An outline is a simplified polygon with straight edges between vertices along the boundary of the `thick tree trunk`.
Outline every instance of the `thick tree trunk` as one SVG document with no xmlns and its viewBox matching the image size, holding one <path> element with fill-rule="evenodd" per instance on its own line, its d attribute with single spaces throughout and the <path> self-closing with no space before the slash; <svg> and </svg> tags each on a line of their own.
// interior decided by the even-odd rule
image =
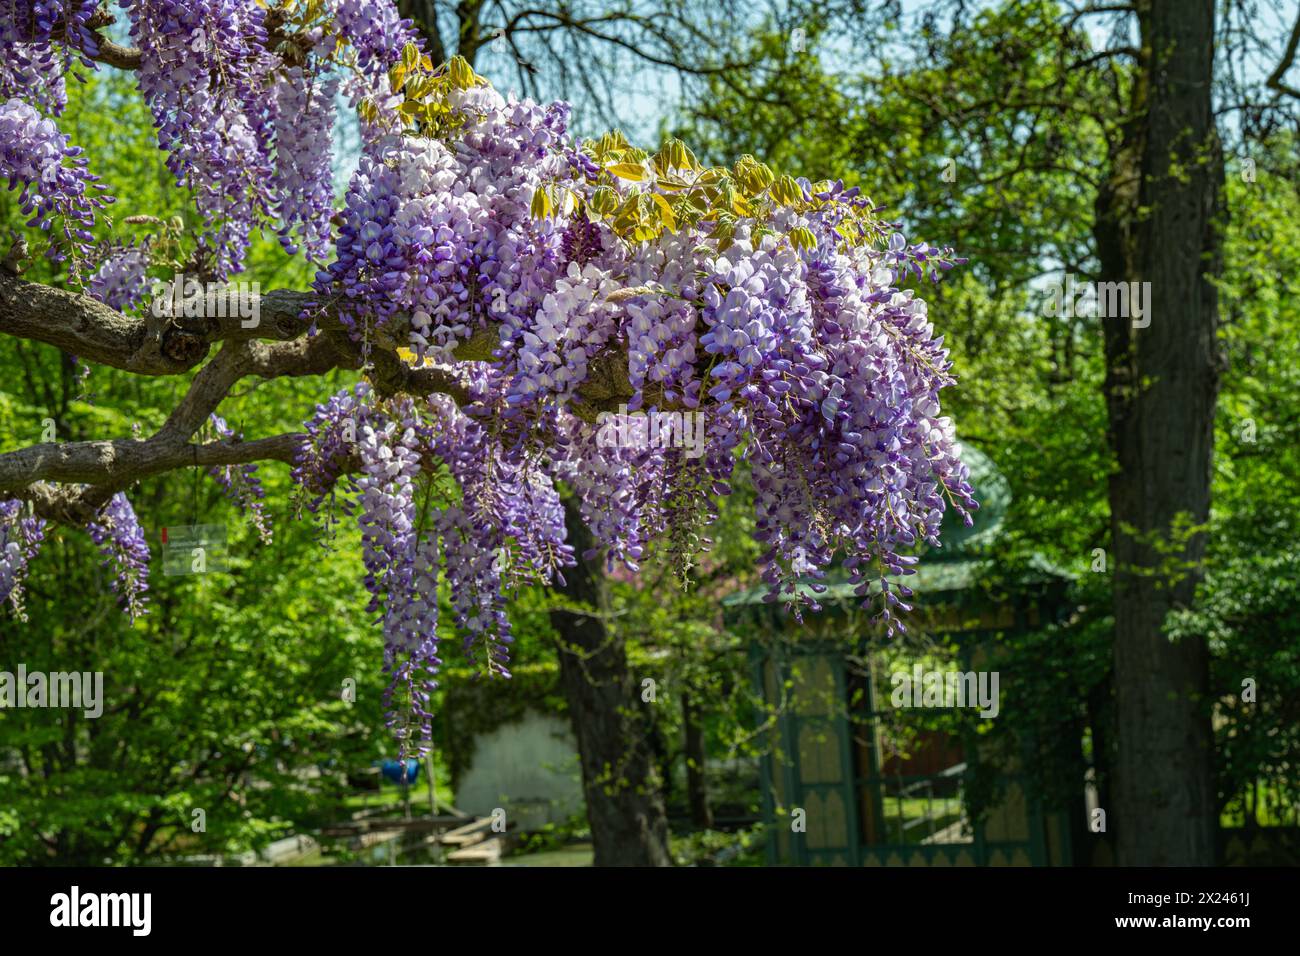
<svg viewBox="0 0 1300 956">
<path fill-rule="evenodd" d="M 710 830 L 713 826 L 713 818 L 709 801 L 705 765 L 706 756 L 703 731 L 699 713 L 690 694 L 686 692 L 682 699 L 684 734 L 684 754 L 687 772 L 687 786 L 692 822 L 698 828 Z"/>
<path fill-rule="evenodd" d="M 1180 522 L 1204 523 L 1208 519 L 1218 365 L 1216 341 L 1217 295 L 1208 277 L 1217 269 L 1222 164 L 1211 104 L 1214 22 L 1214 0 L 1146 0 L 1138 5 L 1143 52 L 1124 140 L 1113 157 L 1110 180 L 1099 196 L 1096 232 L 1103 281 L 1149 282 L 1149 325 L 1135 328 L 1130 317 L 1104 318 L 1110 443 L 1117 462 L 1109 487 L 1115 572 L 1115 680 L 1118 742 L 1113 812 L 1109 812 L 1121 865 L 1211 865 L 1214 861 L 1216 818 L 1207 649 L 1203 638 L 1172 643 L 1161 630 L 1169 612 L 1192 602 L 1205 549 L 1205 534 L 1180 535 Z"/>
<path fill-rule="evenodd" d="M 441 26 L 438 21 L 436 0 L 397 0 L 397 5 L 400 16 L 412 20 L 417 30 L 424 36 L 430 56 L 436 66 L 448 59 L 441 33 Z"/>
<path fill-rule="evenodd" d="M 558 635 L 561 678 L 579 747 L 584 789 L 597 866 L 671 866 L 665 808 L 649 742 L 650 713 L 629 670 L 623 640 L 594 615 L 554 609 L 549 616 Z M 571 500 L 565 500 L 567 535 L 579 557 L 578 567 L 565 569 L 566 583 L 560 592 L 576 603 L 601 611 L 608 609 L 607 587 L 600 567 L 580 557 L 593 543 Z"/>
<path fill-rule="evenodd" d="M 1092 738 L 1092 769 L 1098 807 L 1113 814 L 1115 806 L 1112 797 L 1113 768 L 1115 755 L 1110 729 L 1113 716 L 1113 673 L 1091 691 L 1087 701 L 1087 722 Z M 1076 865 L 1092 865 L 1097 856 L 1096 843 L 1101 842 L 1112 848 L 1114 844 L 1113 831 L 1100 835 L 1092 830 L 1092 818 L 1088 813 L 1078 821 L 1080 827 L 1075 833 L 1075 847 L 1090 847 L 1087 851 L 1075 854 Z"/>
<path fill-rule="evenodd" d="M 431 58 L 436 66 L 454 54 L 464 57 L 473 66 L 479 50 L 490 37 L 484 35 L 481 20 L 485 4 L 482 0 L 459 0 L 451 11 L 445 11 L 440 20 L 437 0 L 397 0 L 398 13 L 403 17 L 411 19 L 417 29 L 424 37 Z M 450 48 L 452 38 L 455 42 L 455 49 Z"/>
</svg>

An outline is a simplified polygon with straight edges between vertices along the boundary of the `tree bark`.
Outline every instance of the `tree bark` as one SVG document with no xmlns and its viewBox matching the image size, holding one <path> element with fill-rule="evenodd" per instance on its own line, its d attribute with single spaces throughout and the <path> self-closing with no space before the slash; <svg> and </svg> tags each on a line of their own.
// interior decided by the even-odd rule
<svg viewBox="0 0 1300 956">
<path fill-rule="evenodd" d="M 692 822 L 697 828 L 708 829 L 713 828 L 713 818 L 709 801 L 705 768 L 706 754 L 700 716 L 691 696 L 687 693 L 683 695 L 682 703 L 684 731 L 684 751 L 687 773 L 687 786 Z"/>
<path fill-rule="evenodd" d="M 1180 535 L 1180 521 L 1202 525 L 1209 516 L 1214 417 L 1218 383 L 1216 290 L 1209 279 L 1218 268 L 1222 162 L 1211 102 L 1214 25 L 1214 0 L 1171 2 L 1145 0 L 1137 5 L 1143 50 L 1122 140 L 1113 152 L 1110 177 L 1098 196 L 1096 234 L 1103 281 L 1150 282 L 1149 326 L 1135 328 L 1129 316 L 1104 317 L 1109 440 L 1117 465 L 1108 482 L 1115 572 L 1115 680 L 1118 738 L 1113 821 L 1120 865 L 1210 865 L 1214 863 L 1216 819 L 1207 645 L 1200 637 L 1171 643 L 1162 630 L 1169 611 L 1190 605 L 1202 575 L 1205 535 Z"/>
<path fill-rule="evenodd" d="M 425 39 L 431 59 L 435 65 L 440 65 L 448 59 L 442 38 L 435 0 L 398 0 L 397 4 L 399 13 L 403 18 L 411 19 L 416 28 Z"/>
<path fill-rule="evenodd" d="M 671 866 L 666 815 L 658 777 L 648 742 L 650 715 L 629 670 L 623 640 L 596 615 L 556 608 L 549 615 L 558 636 L 561 679 L 578 743 L 588 818 L 591 827 L 597 866 Z M 566 583 L 559 591 L 569 600 L 600 613 L 608 609 L 608 587 L 597 563 L 581 559 L 594 543 L 572 499 L 564 499 L 568 539 L 578 556 L 578 566 L 565 569 Z"/>
</svg>

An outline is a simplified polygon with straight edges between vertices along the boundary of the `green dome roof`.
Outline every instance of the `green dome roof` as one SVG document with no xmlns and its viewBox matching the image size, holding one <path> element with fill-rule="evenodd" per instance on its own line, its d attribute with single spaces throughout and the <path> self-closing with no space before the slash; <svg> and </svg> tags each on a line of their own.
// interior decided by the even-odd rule
<svg viewBox="0 0 1300 956">
<path fill-rule="evenodd" d="M 919 593 L 960 591 L 972 587 L 978 579 L 985 563 L 979 557 L 979 552 L 996 540 L 1001 533 L 1012 496 L 1010 484 L 988 456 L 966 443 L 961 456 L 970 471 L 969 480 L 980 508 L 972 513 L 973 523 L 968 528 L 961 517 L 951 508 L 945 513 L 940 532 L 941 548 L 927 550 L 922 556 L 915 574 L 907 577 L 907 584 Z M 839 566 L 829 568 L 824 583 L 828 590 L 818 600 L 824 603 L 861 600 L 854 595 L 846 572 Z M 729 595 L 721 602 L 727 607 L 761 604 L 767 591 L 765 585 Z M 807 579 L 796 585 L 797 592 L 810 593 Z M 787 603 L 792 597 L 786 594 L 777 603 Z"/>
<path fill-rule="evenodd" d="M 940 536 L 942 548 L 929 551 L 928 561 L 948 557 L 965 557 L 990 545 L 1001 533 L 1012 496 L 1009 482 L 988 456 L 969 444 L 964 444 L 961 459 L 969 467 L 969 477 L 979 509 L 972 513 L 973 523 L 968 528 L 956 511 L 950 508 L 945 514 L 941 525 Z"/>
</svg>

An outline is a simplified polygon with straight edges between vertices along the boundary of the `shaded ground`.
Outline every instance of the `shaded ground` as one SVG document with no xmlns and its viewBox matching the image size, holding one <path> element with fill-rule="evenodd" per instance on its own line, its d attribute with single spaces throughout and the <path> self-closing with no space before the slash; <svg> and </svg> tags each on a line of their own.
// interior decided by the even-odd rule
<svg viewBox="0 0 1300 956">
<path fill-rule="evenodd" d="M 501 861 L 501 866 L 591 866 L 593 858 L 593 846 L 589 843 L 580 843 L 558 849 L 509 857 Z"/>
</svg>

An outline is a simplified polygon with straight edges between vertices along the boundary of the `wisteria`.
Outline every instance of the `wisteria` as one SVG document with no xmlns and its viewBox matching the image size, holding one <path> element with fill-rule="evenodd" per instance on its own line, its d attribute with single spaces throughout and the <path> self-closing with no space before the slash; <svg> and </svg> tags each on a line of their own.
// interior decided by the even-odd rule
<svg viewBox="0 0 1300 956">
<path fill-rule="evenodd" d="M 318 515 L 326 502 L 334 500 L 340 482 L 345 483 L 344 491 L 352 491 L 355 486 L 348 471 L 355 453 L 358 430 L 371 420 L 374 405 L 373 390 L 363 381 L 317 406 L 315 414 L 306 424 L 306 434 L 297 454 L 292 474 L 295 484 L 305 493 L 307 510 Z M 326 524 L 331 526 L 334 522 L 326 508 Z"/>
<path fill-rule="evenodd" d="M 251 0 L 196 3 L 179 0 L 125 0 L 132 42 L 140 49 L 139 88 L 153 114 L 160 148 L 167 152 L 167 165 L 179 185 L 192 187 L 199 211 L 210 225 L 199 237 L 200 247 L 210 260 L 213 272 L 220 276 L 241 270 L 252 226 L 272 210 L 272 96 L 267 87 L 279 59 L 268 50 L 264 8 Z"/>
<path fill-rule="evenodd" d="M 420 48 L 420 40 L 411 22 L 400 17 L 394 3 L 375 3 L 371 0 L 327 0 L 336 55 L 351 67 L 345 75 L 344 88 L 352 107 L 357 109 L 363 122 L 363 133 L 368 144 L 379 141 L 396 121 L 396 110 L 401 100 L 392 90 L 388 71 L 400 61 L 404 48 Z"/>
<path fill-rule="evenodd" d="M 427 694 L 437 668 L 437 591 L 427 589 L 431 579 L 436 582 L 436 543 L 421 540 L 418 520 L 415 482 L 420 472 L 419 440 L 409 405 L 400 420 L 390 420 L 379 427 L 364 424 L 356 446 L 362 472 L 357 482 L 361 511 L 363 557 L 367 571 L 366 584 L 373 596 L 368 611 L 380 612 L 386 648 L 385 662 L 392 678 L 388 692 L 390 726 L 405 746 L 417 730 L 409 725 L 414 718 L 421 741 L 429 737 Z M 398 708 L 395 696 L 406 706 Z"/>
<path fill-rule="evenodd" d="M 209 468 L 209 474 L 224 490 L 229 499 L 246 514 L 262 543 L 269 545 L 272 541 L 271 522 L 264 505 L 265 491 L 258 476 L 258 466 L 251 462 L 238 465 L 220 465 Z M 242 441 L 243 436 L 230 427 L 222 417 L 214 413 L 210 417 L 210 422 L 220 439 L 233 444 Z"/>
<path fill-rule="evenodd" d="M 28 620 L 24 609 L 23 590 L 29 562 L 36 556 L 44 537 L 45 520 L 27 513 L 25 503 L 16 499 L 0 500 L 0 606 L 7 602 L 20 620 Z"/>
<path fill-rule="evenodd" d="M 133 621 L 145 613 L 145 593 L 148 589 L 148 569 L 150 553 L 143 531 L 132 507 L 124 493 L 118 491 L 87 526 L 87 531 L 103 555 L 105 567 L 111 567 L 116 575 L 112 585 L 121 605 Z"/>
<path fill-rule="evenodd" d="M 20 187 L 18 201 L 23 214 L 31 217 L 26 225 L 48 231 L 57 219 L 67 245 L 83 255 L 88 255 L 94 236 L 89 230 L 95 224 L 95 211 L 114 200 L 102 192 L 107 188 L 87 168 L 87 161 L 79 147 L 73 146 L 52 120 L 41 116 L 31 105 L 14 97 L 0 105 L 0 178 L 7 179 L 10 191 Z M 62 246 L 51 243 L 47 254 L 52 260 L 65 258 Z"/>
<path fill-rule="evenodd" d="M 489 321 L 503 322 L 540 306 L 559 268 L 559 235 L 548 223 L 534 221 L 529 212 L 534 187 L 547 175 L 559 175 L 567 167 L 563 156 L 549 148 L 561 142 L 569 110 L 560 104 L 546 110 L 531 104 L 515 104 L 508 112 L 498 94 L 483 86 L 485 92 L 449 94 L 464 125 L 464 140 L 449 144 L 425 138 L 391 140 L 387 153 L 365 155 L 346 196 L 335 261 L 318 278 L 321 293 L 344 296 L 341 312 L 348 323 L 382 328 L 394 314 L 410 315 L 410 343 L 420 357 L 430 350 L 443 355 Z"/>
<path fill-rule="evenodd" d="M 442 540 L 453 615 L 468 659 L 488 674 L 508 677 L 508 645 L 514 641 L 505 608 L 507 591 L 520 584 L 549 582 L 561 567 L 572 563 L 573 548 L 566 543 L 562 502 L 551 478 L 519 456 L 506 454 L 488 425 L 466 414 L 444 395 L 429 399 L 429 413 L 423 433 L 429 458 L 445 466 L 460 492 L 460 501 L 433 508 L 433 517 Z M 495 391 L 491 374 L 471 376 L 472 395 L 482 404 Z"/>
<path fill-rule="evenodd" d="M 150 263 L 148 248 L 141 244 L 130 243 L 113 246 L 99 258 L 100 266 L 87 278 L 86 292 L 113 308 L 123 311 L 133 308 L 144 301 L 150 290 L 148 271 Z"/>
<path fill-rule="evenodd" d="M 370 377 L 320 404 L 307 426 L 292 473 L 306 506 L 331 530 L 341 514 L 358 518 L 370 606 L 384 635 L 388 721 L 405 751 L 428 747 L 441 632 L 458 631 L 468 658 L 486 675 L 509 677 L 511 588 L 556 582 L 577 557 L 566 540 L 563 486 L 610 567 L 636 569 L 659 540 L 685 574 L 739 473 L 754 483 L 761 572 L 771 599 L 815 608 L 821 580 L 837 560 L 888 633 L 901 628 L 916 549 L 939 546 L 940 521 L 950 506 L 967 518 L 975 505 L 953 425 L 941 412 L 939 393 L 953 381 L 947 353 L 917 289 L 961 261 L 950 251 L 911 241 L 855 188 L 781 175 L 749 156 L 730 167 L 705 167 L 677 140 L 650 154 L 615 133 L 584 143 L 569 134 L 570 107 L 501 96 L 462 59 L 436 66 L 392 3 L 343 0 L 265 9 L 253 0 L 123 0 L 142 56 L 138 80 L 177 182 L 192 186 L 202 223 L 195 242 L 217 275 L 241 269 L 253 229 L 274 222 L 284 247 L 317 263 L 314 312 L 340 319 Z M 88 229 L 93 182 L 57 130 L 25 101 L 0 106 L 0 163 L 39 222 L 56 212 Z M 123 573 L 117 588 L 137 614 L 148 553 L 125 497 L 118 495 L 90 528 Z M 676 444 L 598 440 L 602 415 L 699 416 L 704 447 L 692 455 Z M 329 176 L 336 81 L 363 120 L 363 152 L 337 212 Z M 93 293 L 118 308 L 133 301 L 146 263 L 139 247 L 117 243 L 88 282 Z M 371 363 L 382 348 L 414 368 L 437 368 L 456 394 L 382 394 Z M 260 489 L 250 464 L 212 471 L 263 532 Z M 233 444 L 239 437 L 216 415 L 218 438 Z M 440 586 L 451 614 L 439 620 Z"/>
<path fill-rule="evenodd" d="M 361 111 L 368 144 L 400 126 L 388 71 L 418 36 L 390 3 L 341 0 L 271 7 L 256 0 L 120 0 L 129 20 L 129 38 L 138 51 L 137 85 L 156 125 L 158 144 L 178 185 L 191 190 L 200 219 L 192 237 L 197 246 L 195 264 L 220 279 L 242 270 L 254 228 L 274 224 L 291 256 L 301 248 L 313 261 L 324 262 L 332 249 L 334 97 L 341 78 L 352 104 Z M 0 129 L 12 154 L 43 158 L 58 133 L 51 119 L 66 107 L 65 77 L 78 66 L 96 70 L 101 42 L 97 30 L 113 18 L 97 19 L 98 0 L 0 0 L 0 99 L 13 114 Z M 36 224 L 46 229 L 51 208 L 69 219 L 71 245 L 88 243 L 94 202 L 84 209 L 76 179 L 94 182 L 84 174 L 30 178 L 11 156 L 1 171 L 15 183 L 39 183 Z M 68 242 L 50 246 L 60 256 Z"/>
<path fill-rule="evenodd" d="M 282 224 L 280 236 L 287 252 L 292 255 L 299 251 L 295 236 L 308 256 L 315 261 L 325 261 L 332 247 L 330 221 L 333 211 L 332 137 L 335 118 L 334 99 L 338 84 L 336 80 L 314 76 L 301 67 L 292 67 L 275 80 L 275 181 L 278 213 Z"/>
<path fill-rule="evenodd" d="M 320 405 L 311 421 L 293 473 L 309 496 L 308 508 L 318 512 L 327 497 L 342 488 L 345 496 L 356 500 L 372 611 L 383 629 L 390 682 L 385 698 L 389 722 L 401 743 L 417 753 L 427 748 L 431 716 L 427 708 L 439 665 L 438 576 L 448 581 L 452 622 L 461 633 L 466 655 L 485 673 L 508 678 L 508 647 L 513 639 L 506 606 L 510 589 L 525 583 L 547 582 L 574 557 L 565 539 L 563 508 L 555 485 L 548 476 L 505 454 L 486 423 L 466 414 L 447 395 L 383 402 L 363 384 Z M 463 386 L 482 402 L 492 392 L 491 373 L 465 370 Z"/>
<path fill-rule="evenodd" d="M 96 66 L 91 58 L 98 54 L 98 41 L 89 23 L 98 6 L 98 0 L 0 0 L 0 46 L 6 54 L 0 61 L 0 99 L 18 97 L 56 115 L 62 112 L 67 103 L 65 77 L 77 62 L 91 70 Z M 57 31 L 59 43 L 53 42 Z"/>
<path fill-rule="evenodd" d="M 710 496 L 725 493 L 738 455 L 747 460 L 757 489 L 757 530 L 772 598 L 795 593 L 798 579 L 818 579 L 839 553 L 864 598 L 875 585 L 883 589 L 882 621 L 892 631 L 909 590 L 891 580 L 910 572 L 907 550 L 922 540 L 934 546 L 945 507 L 975 507 L 951 423 L 939 415 L 938 391 L 951 382 L 947 354 L 928 321 L 925 303 L 902 284 L 907 276 L 935 279 L 955 262 L 950 252 L 907 241 L 854 189 L 781 177 L 748 158 L 731 171 L 703 170 L 679 143 L 650 158 L 614 136 L 580 150 L 565 134 L 566 108 L 506 100 L 471 76 L 451 83 L 443 101 L 457 118 L 440 137 L 409 137 L 364 160 L 349 189 L 336 261 L 319 276 L 318 291 L 336 296 L 355 336 L 365 338 L 407 316 L 413 355 L 454 362 L 458 349 L 486 329 L 496 335 L 493 411 L 495 456 L 514 463 L 564 433 L 550 472 L 569 480 L 610 561 L 636 562 L 655 536 L 697 542 L 715 512 Z M 687 409 L 706 415 L 709 448 L 700 463 L 682 461 L 673 449 L 597 448 L 584 392 L 611 364 L 626 387 L 627 410 Z M 720 185 L 688 205 L 679 194 L 707 176 Z M 725 196 L 727 209 L 708 209 Z"/>
</svg>

